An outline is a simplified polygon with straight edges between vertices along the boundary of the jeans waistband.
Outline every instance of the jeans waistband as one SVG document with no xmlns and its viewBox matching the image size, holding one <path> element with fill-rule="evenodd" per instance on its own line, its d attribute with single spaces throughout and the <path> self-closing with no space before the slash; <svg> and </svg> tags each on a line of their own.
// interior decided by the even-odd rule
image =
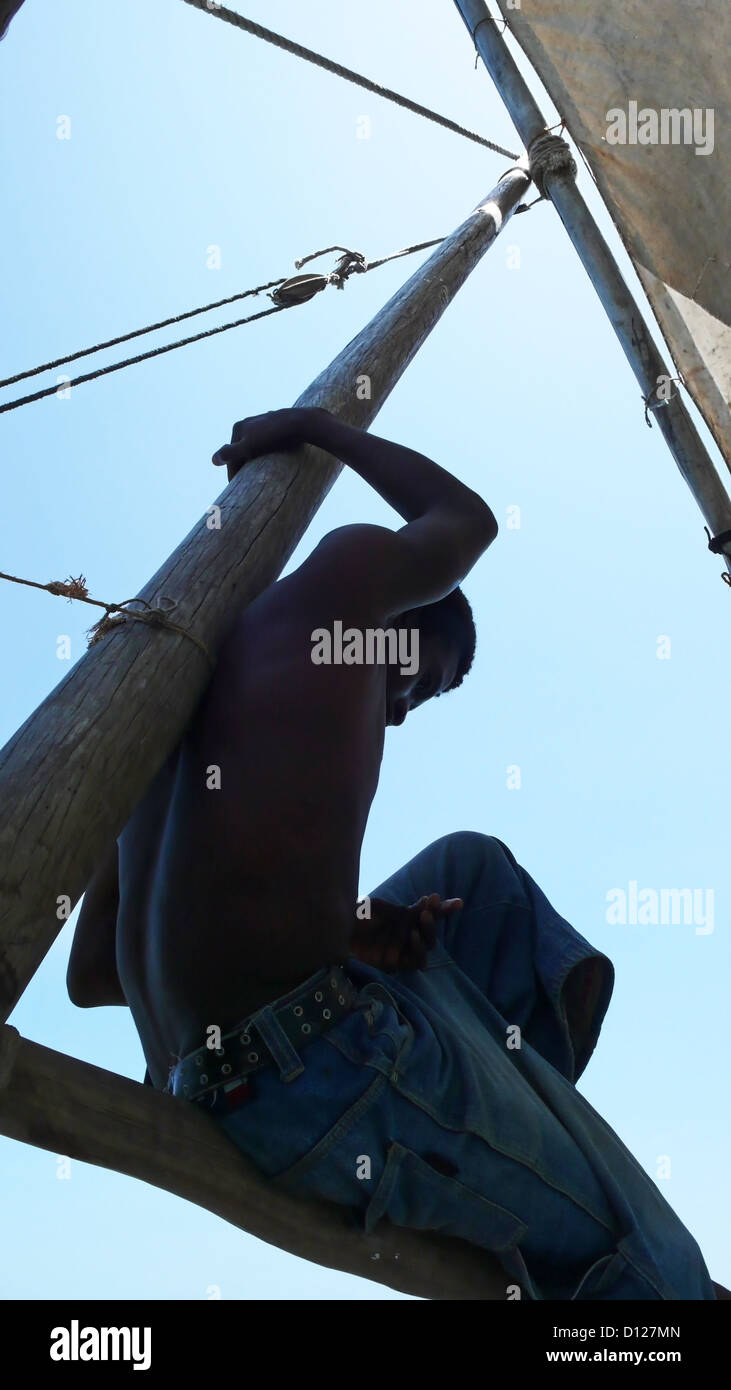
<svg viewBox="0 0 731 1390">
<path fill-rule="evenodd" d="M 165 1089 L 167 1093 L 193 1101 L 220 1087 L 231 1088 L 262 1067 L 274 1064 L 279 1068 L 282 1081 L 289 1082 L 302 1073 L 304 1066 L 297 1051 L 330 1029 L 357 1006 L 359 991 L 341 965 L 323 968 L 287 994 L 262 1007 L 222 1035 L 218 1047 L 206 1045 L 186 1055 L 172 1068 Z"/>
</svg>

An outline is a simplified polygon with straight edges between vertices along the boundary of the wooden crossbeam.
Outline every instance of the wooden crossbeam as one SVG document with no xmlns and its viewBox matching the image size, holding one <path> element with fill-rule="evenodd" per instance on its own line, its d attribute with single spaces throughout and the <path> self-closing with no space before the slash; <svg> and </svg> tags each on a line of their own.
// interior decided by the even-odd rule
<svg viewBox="0 0 731 1390">
<path fill-rule="evenodd" d="M 385 1222 L 368 1236 L 353 1225 L 346 1209 L 335 1204 L 293 1197 L 269 1183 L 224 1134 L 212 1118 L 188 1102 L 168 1096 L 129 1079 L 24 1039 L 14 1027 L 5 1024 L 0 1030 L 0 1132 L 10 1138 L 138 1178 L 204 1208 L 250 1234 L 308 1261 L 378 1282 L 400 1292 L 431 1299 L 505 1300 L 509 1280 L 493 1256 L 459 1239 L 394 1227 Z"/>
</svg>

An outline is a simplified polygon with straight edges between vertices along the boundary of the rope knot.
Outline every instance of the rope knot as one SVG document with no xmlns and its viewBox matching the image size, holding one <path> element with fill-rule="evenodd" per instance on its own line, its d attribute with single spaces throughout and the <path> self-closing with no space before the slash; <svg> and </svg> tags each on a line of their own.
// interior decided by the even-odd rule
<svg viewBox="0 0 731 1390">
<path fill-rule="evenodd" d="M 358 252 L 346 251 L 344 255 L 339 258 L 335 269 L 328 278 L 330 283 L 339 289 L 343 289 L 346 281 L 351 274 L 366 272 L 367 264 L 365 256 Z"/>
<path fill-rule="evenodd" d="M 92 647 L 110 632 L 118 629 L 129 619 L 142 622 L 148 625 L 163 628 L 188 638 L 205 654 L 211 668 L 215 668 L 215 661 L 206 645 L 202 642 L 189 630 L 171 621 L 168 615 L 171 610 L 177 608 L 177 600 L 164 595 L 158 597 L 154 607 L 142 598 L 135 598 L 125 601 L 121 604 L 103 604 L 106 614 L 89 630 L 87 646 Z M 143 611 L 139 611 L 129 606 L 134 603 L 143 604 Z"/>
<path fill-rule="evenodd" d="M 528 147 L 529 164 L 531 177 L 543 198 L 549 197 L 545 182 L 547 176 L 556 174 L 576 178 L 577 166 L 567 142 L 559 135 L 553 134 L 547 130 L 535 137 Z"/>
</svg>

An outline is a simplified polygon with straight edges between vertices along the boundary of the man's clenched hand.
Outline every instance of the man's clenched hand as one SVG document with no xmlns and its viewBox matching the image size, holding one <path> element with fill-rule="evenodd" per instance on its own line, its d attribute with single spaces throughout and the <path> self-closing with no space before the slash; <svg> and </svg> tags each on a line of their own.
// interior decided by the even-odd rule
<svg viewBox="0 0 731 1390">
<path fill-rule="evenodd" d="M 275 410 L 247 418 L 234 425 L 230 444 L 221 447 L 212 457 L 215 466 L 226 465 L 230 482 L 245 463 L 270 453 L 286 452 L 296 448 L 310 438 L 314 424 L 330 413 L 319 408 L 308 407 Z"/>
<path fill-rule="evenodd" d="M 351 954 L 358 959 L 387 973 L 424 968 L 429 952 L 436 942 L 436 923 L 439 918 L 447 916 L 463 908 L 463 900 L 457 898 L 443 900 L 435 893 L 424 896 L 411 906 L 390 903 L 376 898 L 370 898 L 370 920 L 356 920 L 351 936 Z"/>
</svg>

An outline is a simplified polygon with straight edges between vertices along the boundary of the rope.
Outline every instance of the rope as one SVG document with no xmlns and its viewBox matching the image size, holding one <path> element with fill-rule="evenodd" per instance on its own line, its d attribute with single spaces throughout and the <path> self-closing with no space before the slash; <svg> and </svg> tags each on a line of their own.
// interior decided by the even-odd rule
<svg viewBox="0 0 731 1390">
<path fill-rule="evenodd" d="M 712 553 L 722 555 L 728 559 L 728 557 L 725 547 L 731 543 L 731 528 L 720 533 L 716 537 L 712 537 L 708 527 L 704 525 L 704 530 L 706 534 L 708 542 L 708 548 Z M 731 575 L 728 570 L 724 570 L 721 575 L 722 580 L 729 586 L 731 586 Z"/>
<path fill-rule="evenodd" d="M 154 331 L 168 324 L 181 321 L 225 304 L 277 287 L 269 296 L 274 302 L 274 307 L 176 341 L 70 379 L 64 386 L 70 388 L 223 332 L 255 321 L 307 301 L 330 283 L 341 289 L 351 273 L 369 271 L 395 259 L 440 244 L 443 237 L 404 248 L 372 262 L 366 261 L 362 254 L 339 247 L 330 247 L 294 262 L 298 267 L 332 250 L 344 250 L 335 270 L 328 275 L 309 275 L 278 279 L 261 286 L 134 331 L 21 373 L 0 382 L 0 387 L 26 379 L 49 369 L 92 354 L 104 348 Z M 58 384 L 0 405 L 0 414 L 58 393 Z"/>
<path fill-rule="evenodd" d="M 275 303 L 284 307 L 290 307 L 308 300 L 331 284 L 341 291 L 351 274 L 364 272 L 369 268 L 363 253 L 355 252 L 339 246 L 331 246 L 323 250 L 309 255 L 295 262 L 296 266 L 300 267 L 310 261 L 335 250 L 341 250 L 344 254 L 339 258 L 335 270 L 327 274 L 309 273 L 287 279 L 269 296 Z"/>
<path fill-rule="evenodd" d="M 518 158 L 514 153 L 445 117 L 321 55 L 249 20 L 213 0 L 183 0 L 188 4 L 225 22 L 344 79 L 491 150 L 511 158 Z"/>
<path fill-rule="evenodd" d="M 508 21 L 503 16 L 495 17 L 487 13 L 484 17 L 479 20 L 472 34 L 473 41 L 476 34 L 482 23 L 488 22 L 497 25 L 502 24 L 503 28 L 499 32 L 503 35 L 508 28 Z M 480 56 L 479 50 L 476 55 L 475 64 L 475 69 Z"/>
<path fill-rule="evenodd" d="M 157 348 L 77 377 L 64 384 L 64 389 L 79 385 L 108 374 L 231 329 L 252 322 L 265 316 L 279 312 L 279 308 L 275 307 L 258 313 Z M 0 406 L 0 413 L 4 413 L 19 407 L 58 393 L 59 386 L 55 385 L 14 400 Z"/>
<path fill-rule="evenodd" d="M 0 389 L 81 358 L 120 344 L 135 338 L 210 311 L 270 289 L 281 283 L 279 279 L 211 303 L 201 307 L 167 318 L 145 327 L 113 338 L 93 346 L 50 361 L 0 381 Z"/>
<path fill-rule="evenodd" d="M 83 602 L 105 609 L 105 615 L 88 630 L 88 647 L 94 646 L 110 631 L 122 625 L 127 618 L 170 630 L 193 641 L 205 655 L 211 666 L 215 668 L 215 662 L 208 649 L 192 632 L 170 621 L 167 615 L 171 608 L 177 607 L 177 601 L 167 596 L 160 596 L 157 604 L 168 603 L 168 611 L 158 607 L 153 608 L 146 600 L 136 598 L 124 601 L 120 604 L 108 603 L 90 598 L 84 575 L 64 581 L 55 581 L 45 584 L 0 572 L 0 579 L 49 592 L 53 595 Z M 137 612 L 129 608 L 130 603 L 144 604 L 145 612 Z M 110 615 L 115 613 L 122 615 L 115 618 Z"/>
<path fill-rule="evenodd" d="M 410 246 L 390 255 L 381 258 L 377 260 L 368 262 L 367 266 L 367 270 L 371 270 L 377 268 L 391 260 L 423 250 L 430 248 L 441 243 L 446 238 L 438 238 L 428 241 Z"/>
<path fill-rule="evenodd" d="M 547 130 L 542 132 L 531 141 L 528 150 L 531 177 L 543 199 L 550 197 L 545 182 L 547 176 L 559 174 L 568 177 L 577 177 L 577 166 L 568 144 L 560 135 L 555 135 Z"/>
<path fill-rule="evenodd" d="M 719 554 L 725 554 L 725 546 L 731 543 L 731 529 L 727 529 L 716 536 L 712 537 L 708 527 L 704 526 L 708 542 L 708 548 L 712 553 Z"/>
<path fill-rule="evenodd" d="M 525 213 L 550 196 L 546 188 L 545 180 L 548 175 L 553 174 L 576 177 L 577 167 L 568 145 L 561 137 L 566 123 L 562 120 L 552 127 L 547 128 L 536 136 L 530 144 L 527 151 L 528 172 L 532 181 L 539 190 L 539 196 L 530 203 L 522 203 L 515 209 L 515 215 Z M 525 168 L 524 164 L 520 162 L 512 168 Z M 552 132 L 558 128 L 560 133 L 556 136 Z"/>
</svg>

